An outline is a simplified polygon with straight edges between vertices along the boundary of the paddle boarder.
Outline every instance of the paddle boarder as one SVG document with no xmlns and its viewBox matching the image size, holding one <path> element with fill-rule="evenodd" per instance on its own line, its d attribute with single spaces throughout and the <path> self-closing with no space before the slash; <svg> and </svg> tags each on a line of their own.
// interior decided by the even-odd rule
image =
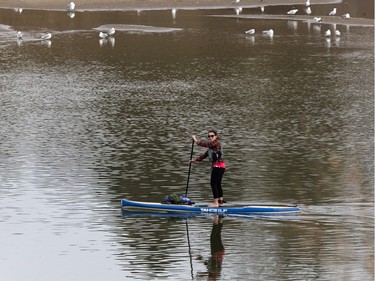
<svg viewBox="0 0 375 281">
<path fill-rule="evenodd" d="M 210 204 L 210 207 L 217 207 L 221 206 L 224 202 L 223 198 L 222 181 L 223 175 L 225 171 L 226 165 L 223 158 L 223 154 L 221 142 L 216 130 L 209 130 L 207 136 L 208 140 L 204 141 L 198 140 L 197 136 L 193 134 L 192 138 L 196 145 L 208 148 L 205 152 L 198 157 L 189 161 L 194 162 L 200 162 L 204 159 L 208 157 L 211 163 L 211 178 L 210 183 L 212 190 L 214 200 L 213 204 Z"/>
</svg>

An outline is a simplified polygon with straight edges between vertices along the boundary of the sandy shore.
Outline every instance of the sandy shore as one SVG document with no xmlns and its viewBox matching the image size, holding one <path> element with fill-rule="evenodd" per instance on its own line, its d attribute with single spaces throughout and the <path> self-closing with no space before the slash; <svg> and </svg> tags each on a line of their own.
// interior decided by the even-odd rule
<svg viewBox="0 0 375 281">
<path fill-rule="evenodd" d="M 237 15 L 239 16 L 233 15 L 221 15 L 218 17 L 229 17 L 234 18 L 232 17 L 247 19 L 253 19 L 276 20 L 284 20 L 305 21 L 314 22 L 313 20 L 314 16 L 302 15 Z M 367 26 L 369 27 L 374 26 L 374 20 L 371 19 L 357 18 L 344 19 L 338 16 L 322 16 L 320 23 L 323 24 L 335 24 L 355 26 Z"/>
<path fill-rule="evenodd" d="M 202 9 L 225 8 L 232 8 L 237 5 L 232 4 L 234 0 L 73 0 L 76 5 L 76 10 L 124 10 L 147 9 L 169 9 L 173 8 L 182 9 Z M 72 0 L 0 0 L 0 8 L 17 8 L 30 9 L 65 10 L 67 5 Z M 307 0 L 241 0 L 240 5 L 243 7 L 255 7 L 271 5 L 303 5 Z M 340 0 L 315 0 L 313 4 L 319 4 L 336 3 Z"/>
<path fill-rule="evenodd" d="M 234 4 L 232 0 L 73 0 L 76 5 L 76 11 L 98 11 L 105 10 L 109 11 L 114 10 L 141 10 L 164 9 L 217 9 L 232 8 L 238 6 L 245 8 L 276 5 L 304 5 L 307 0 L 240 0 L 240 4 Z M 42 10 L 57 10 L 66 11 L 66 6 L 72 0 L 0 0 L 0 8 L 16 8 Z M 348 20 L 344 20 L 337 16 L 335 17 L 324 17 L 323 23 L 334 23 L 351 25 L 374 26 L 374 19 L 352 18 Z M 238 18 L 253 18 L 272 19 L 289 20 L 294 18 L 294 20 L 312 20 L 311 16 L 290 16 L 282 15 L 278 16 L 266 15 L 239 15 Z M 330 4 L 341 3 L 341 0 L 314 0 L 314 5 L 319 4 Z M 228 17 L 237 17 L 234 15 L 228 15 Z"/>
</svg>

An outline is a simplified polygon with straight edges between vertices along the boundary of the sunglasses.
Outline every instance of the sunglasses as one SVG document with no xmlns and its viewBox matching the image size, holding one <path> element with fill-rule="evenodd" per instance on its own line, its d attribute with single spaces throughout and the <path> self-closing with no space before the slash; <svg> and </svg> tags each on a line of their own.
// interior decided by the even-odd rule
<svg viewBox="0 0 375 281">
<path fill-rule="evenodd" d="M 206 137 L 211 138 L 215 137 L 215 135 L 209 135 Z"/>
</svg>

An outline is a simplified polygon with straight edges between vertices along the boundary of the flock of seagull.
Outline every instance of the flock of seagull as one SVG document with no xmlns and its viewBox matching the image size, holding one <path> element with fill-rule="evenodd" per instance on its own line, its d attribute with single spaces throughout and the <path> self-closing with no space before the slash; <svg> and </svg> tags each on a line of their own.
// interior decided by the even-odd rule
<svg viewBox="0 0 375 281">
<path fill-rule="evenodd" d="M 327 37 L 331 36 L 333 33 L 336 37 L 341 35 L 340 31 L 335 28 L 334 29 L 332 33 L 330 29 L 329 29 L 325 31 L 324 36 Z M 311 5 L 310 0 L 305 1 L 305 8 L 304 10 L 307 15 L 310 15 L 312 12 L 310 5 Z M 274 34 L 274 30 L 272 29 L 268 29 L 270 30 L 264 30 L 263 29 L 262 34 L 267 35 L 272 37 Z M 292 9 L 287 12 L 287 15 L 294 15 L 300 10 L 298 9 Z M 333 8 L 328 14 L 328 16 L 335 16 L 337 12 L 337 8 Z M 246 30 L 245 33 L 251 35 L 255 34 L 255 30 L 253 27 L 252 29 Z M 316 23 L 318 23 L 322 21 L 322 17 L 314 17 L 312 21 Z M 341 16 L 341 17 L 345 19 L 349 19 L 350 17 L 350 13 L 346 13 Z M 235 10 L 238 16 L 241 11 L 242 13 L 242 8 L 238 6 Z M 241 0 L 234 0 L 233 5 L 239 4 Z M 264 6 L 260 7 L 262 14 L 264 11 Z"/>
<path fill-rule="evenodd" d="M 38 39 L 43 41 L 46 40 L 50 40 L 52 38 L 52 34 L 50 32 L 46 32 L 46 33 L 41 34 L 40 38 Z M 17 31 L 17 38 L 18 40 L 22 40 L 23 38 L 23 33 L 21 31 Z"/>
<path fill-rule="evenodd" d="M 105 39 L 108 37 L 113 36 L 115 33 L 115 28 L 112 27 L 108 32 L 100 32 L 99 35 L 100 38 Z"/>
<path fill-rule="evenodd" d="M 113 36 L 115 33 L 115 29 L 111 28 L 108 32 L 99 31 L 99 37 L 101 40 L 112 39 L 113 41 Z M 69 16 L 73 19 L 76 6 L 74 2 L 70 2 L 66 7 Z M 336 36 L 341 36 L 340 31 L 335 28 L 332 33 L 330 29 L 325 31 L 324 36 L 328 37 L 333 34 Z M 306 0 L 305 4 L 305 8 L 304 10 L 306 14 L 310 15 L 312 12 L 310 5 L 311 5 L 310 0 Z M 40 36 L 39 40 L 49 40 L 52 38 L 52 34 L 50 32 L 46 32 Z M 274 34 L 274 29 L 269 29 L 267 30 L 263 30 L 262 34 L 272 37 Z M 300 9 L 292 9 L 287 12 L 287 15 L 295 15 Z M 256 31 L 253 27 L 252 29 L 246 30 L 244 34 L 254 35 Z M 335 16 L 337 12 L 337 8 L 332 8 L 334 9 L 327 14 L 330 16 Z M 23 36 L 22 32 L 17 31 L 17 40 L 22 40 Z M 314 17 L 312 21 L 318 23 L 322 21 L 321 17 Z M 242 11 L 242 7 L 238 7 L 235 9 L 237 16 Z M 345 19 L 349 19 L 351 14 L 347 13 L 341 16 L 341 17 Z M 234 0 L 233 5 L 239 4 L 241 0 Z M 264 6 L 260 7 L 262 14 L 264 11 Z M 171 13 L 175 15 L 176 11 L 174 8 Z M 22 13 L 22 9 L 17 9 L 17 12 Z"/>
<path fill-rule="evenodd" d="M 106 32 L 100 31 L 99 34 L 99 38 L 101 38 L 101 40 L 112 39 L 111 41 L 113 41 L 113 35 L 114 35 L 116 31 L 115 28 L 112 28 Z M 47 41 L 51 39 L 52 38 L 52 34 L 49 32 L 45 32 L 47 33 L 42 33 L 38 39 L 35 40 L 42 41 Z M 66 10 L 70 13 L 74 12 L 76 6 L 74 2 L 70 2 L 66 7 Z M 23 34 L 21 31 L 17 31 L 17 39 L 18 41 L 22 41 L 23 39 Z M 22 9 L 20 8 L 15 11 L 22 14 Z M 74 15 L 72 17 L 71 13 L 69 16 L 72 18 Z M 99 42 L 102 44 L 103 42 L 104 41 Z"/>
</svg>

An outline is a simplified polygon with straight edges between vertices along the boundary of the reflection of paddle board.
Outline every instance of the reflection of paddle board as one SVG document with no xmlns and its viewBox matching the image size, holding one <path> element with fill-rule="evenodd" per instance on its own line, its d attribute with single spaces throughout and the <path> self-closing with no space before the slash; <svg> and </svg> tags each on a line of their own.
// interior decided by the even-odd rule
<svg viewBox="0 0 375 281">
<path fill-rule="evenodd" d="M 222 207 L 211 207 L 207 204 L 183 205 L 173 204 L 151 203 L 147 202 L 133 201 L 125 199 L 121 199 L 121 206 L 123 210 L 131 211 L 144 212 L 173 213 L 181 213 L 179 214 L 187 213 L 218 214 L 222 215 L 239 214 L 284 214 L 300 212 L 302 210 L 296 206 L 282 206 L 260 205 L 226 205 Z"/>
</svg>

